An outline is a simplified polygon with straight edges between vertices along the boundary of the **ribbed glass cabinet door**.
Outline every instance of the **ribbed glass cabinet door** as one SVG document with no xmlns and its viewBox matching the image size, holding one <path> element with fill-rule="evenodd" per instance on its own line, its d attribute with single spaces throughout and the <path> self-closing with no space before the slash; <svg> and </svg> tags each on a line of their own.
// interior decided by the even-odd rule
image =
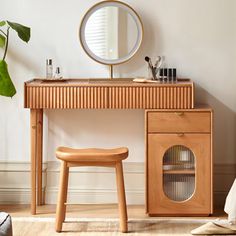
<svg viewBox="0 0 236 236">
<path fill-rule="evenodd" d="M 148 191 L 148 215 L 207 215 L 211 212 L 212 200 L 211 164 L 211 138 L 210 134 L 197 134 L 185 133 L 184 135 L 174 134 L 148 134 L 148 177 L 147 181 Z"/>
<path fill-rule="evenodd" d="M 163 191 L 166 196 L 171 200 L 179 202 L 187 200 L 191 198 L 194 193 L 195 189 L 195 165 L 196 161 L 193 152 L 188 148 L 184 146 L 180 145 L 176 145 L 171 147 L 164 153 L 163 162 Z"/>
</svg>

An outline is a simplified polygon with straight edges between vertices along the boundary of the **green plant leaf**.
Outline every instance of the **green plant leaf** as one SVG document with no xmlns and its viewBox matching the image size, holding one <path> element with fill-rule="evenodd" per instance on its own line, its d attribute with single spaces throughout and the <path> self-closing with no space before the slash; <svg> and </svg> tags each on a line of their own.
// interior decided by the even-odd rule
<svg viewBox="0 0 236 236">
<path fill-rule="evenodd" d="M 5 21 L 0 21 L 0 27 L 4 26 L 6 23 Z"/>
<path fill-rule="evenodd" d="M 12 22 L 7 21 L 8 25 L 17 32 L 18 36 L 25 42 L 28 42 L 30 39 L 30 28 L 20 24 Z"/>
<path fill-rule="evenodd" d="M 5 46 L 5 42 L 6 40 L 5 36 L 0 34 L 0 48 L 3 48 Z"/>
<path fill-rule="evenodd" d="M 0 60 L 0 95 L 9 97 L 13 97 L 16 93 L 16 90 L 14 85 L 11 79 L 9 74 L 8 69 L 7 63 L 3 60 Z"/>
</svg>

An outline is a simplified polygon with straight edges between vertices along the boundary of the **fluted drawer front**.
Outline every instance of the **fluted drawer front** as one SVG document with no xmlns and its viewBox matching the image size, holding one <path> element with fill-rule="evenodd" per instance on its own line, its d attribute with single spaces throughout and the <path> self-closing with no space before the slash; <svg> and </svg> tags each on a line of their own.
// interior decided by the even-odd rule
<svg viewBox="0 0 236 236">
<path fill-rule="evenodd" d="M 27 87 L 26 103 L 26 107 L 36 109 L 40 108 L 55 109 L 84 109 L 82 108 L 93 109 L 100 108 L 100 109 L 108 107 L 107 100 L 107 88 L 103 87 L 97 88 L 99 87 Z"/>
<path fill-rule="evenodd" d="M 193 85 L 186 86 L 174 85 L 168 86 L 164 85 L 154 86 L 135 85 L 135 86 L 124 85 L 120 86 L 55 86 L 27 86 L 27 83 L 25 86 L 25 108 L 40 109 L 44 108 L 49 109 L 124 109 L 188 109 L 193 108 L 194 101 L 193 94 Z"/>
<path fill-rule="evenodd" d="M 193 108 L 193 102 L 192 87 L 110 87 L 108 91 L 109 91 L 109 99 L 108 103 L 110 108 L 119 109 L 173 109 L 184 109 Z"/>
</svg>

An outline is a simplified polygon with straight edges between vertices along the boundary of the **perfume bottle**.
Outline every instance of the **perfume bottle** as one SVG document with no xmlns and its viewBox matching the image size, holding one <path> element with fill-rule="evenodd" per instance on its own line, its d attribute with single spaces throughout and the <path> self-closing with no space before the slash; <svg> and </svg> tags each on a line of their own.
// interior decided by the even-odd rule
<svg viewBox="0 0 236 236">
<path fill-rule="evenodd" d="M 172 68 L 168 68 L 168 81 L 171 82 L 173 81 L 173 74 L 172 76 L 173 72 L 172 74 L 173 69 Z"/>
<path fill-rule="evenodd" d="M 57 79 L 61 79 L 62 77 L 60 69 L 60 67 L 56 67 L 55 75 L 54 78 Z"/>
<path fill-rule="evenodd" d="M 164 73 L 164 69 L 162 68 L 160 68 L 159 73 L 159 80 L 162 81 L 163 81 Z"/>
<path fill-rule="evenodd" d="M 168 68 L 164 68 L 164 74 L 163 81 L 167 82 L 168 78 Z"/>
<path fill-rule="evenodd" d="M 173 72 L 172 77 L 173 75 L 173 81 L 176 82 L 177 80 L 177 69 L 175 68 L 173 68 Z"/>
<path fill-rule="evenodd" d="M 53 76 L 53 70 L 52 59 L 47 59 L 46 62 L 46 78 L 52 78 Z"/>
</svg>

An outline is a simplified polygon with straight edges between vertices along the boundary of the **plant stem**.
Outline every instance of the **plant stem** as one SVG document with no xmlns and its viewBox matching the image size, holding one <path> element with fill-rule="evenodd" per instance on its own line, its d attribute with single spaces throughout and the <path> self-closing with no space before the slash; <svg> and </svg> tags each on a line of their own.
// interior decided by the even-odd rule
<svg viewBox="0 0 236 236">
<path fill-rule="evenodd" d="M 7 35 L 4 31 L 0 29 L 0 33 L 1 31 L 6 37 Z"/>
<path fill-rule="evenodd" d="M 9 36 L 9 31 L 10 27 L 7 28 L 6 41 L 5 52 L 4 53 L 2 61 L 3 59 L 4 61 L 7 53 L 8 46 Z"/>
</svg>

